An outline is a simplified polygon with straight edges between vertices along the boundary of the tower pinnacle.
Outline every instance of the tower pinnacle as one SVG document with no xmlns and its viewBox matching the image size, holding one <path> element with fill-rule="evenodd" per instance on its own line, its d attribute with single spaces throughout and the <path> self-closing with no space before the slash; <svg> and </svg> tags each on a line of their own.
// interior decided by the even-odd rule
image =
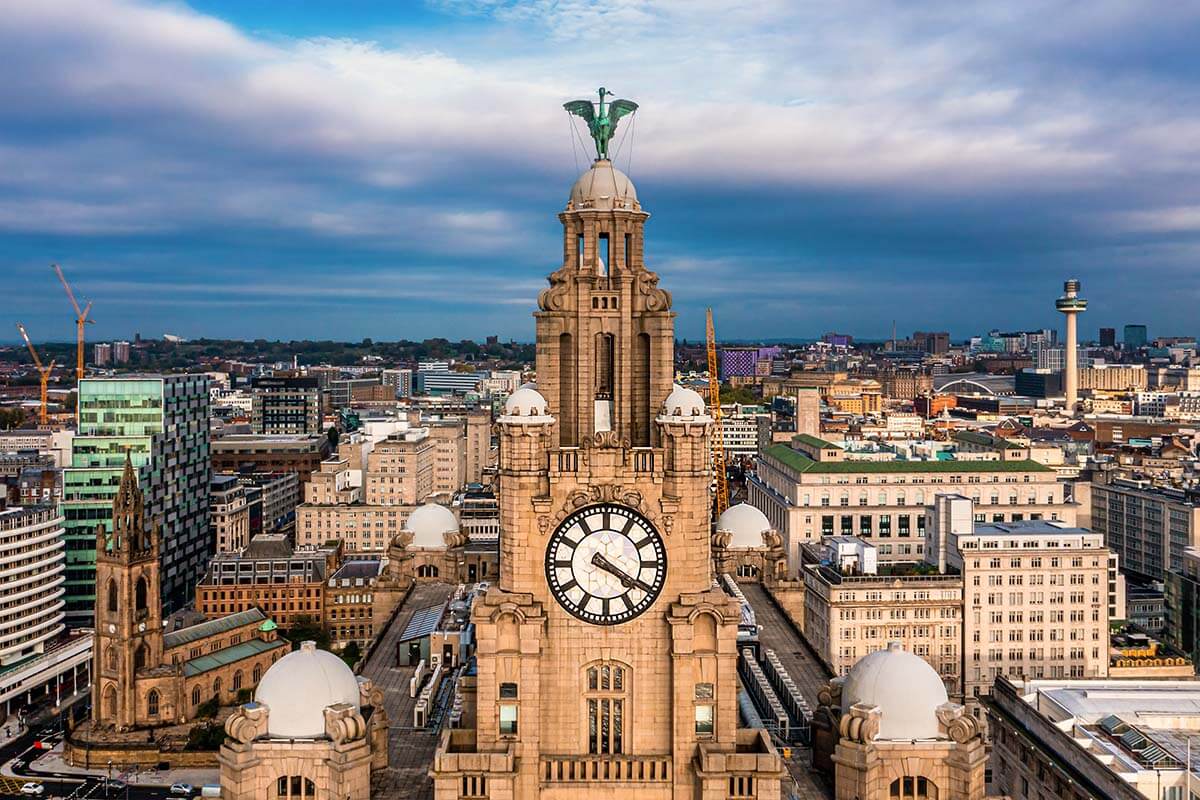
<svg viewBox="0 0 1200 800">
<path fill-rule="evenodd" d="M 1064 373 L 1064 387 L 1067 413 L 1071 415 L 1075 413 L 1078 400 L 1077 316 L 1087 308 L 1087 301 L 1078 295 L 1081 283 L 1076 279 L 1068 279 L 1064 284 L 1064 295 L 1056 300 L 1056 309 L 1066 316 L 1066 343 Z"/>
</svg>

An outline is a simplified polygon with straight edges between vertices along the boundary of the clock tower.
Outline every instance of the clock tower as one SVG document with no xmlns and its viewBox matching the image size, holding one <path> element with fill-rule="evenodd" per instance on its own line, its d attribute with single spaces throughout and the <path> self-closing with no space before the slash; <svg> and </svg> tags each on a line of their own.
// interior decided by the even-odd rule
<svg viewBox="0 0 1200 800">
<path fill-rule="evenodd" d="M 471 610 L 477 641 L 473 706 L 467 694 L 466 728 L 445 731 L 432 771 L 437 798 L 609 798 L 618 792 L 633 798 L 779 798 L 780 760 L 761 731 L 738 730 L 736 634 L 741 608 L 714 585 L 711 560 L 709 439 L 713 422 L 697 392 L 674 385 L 672 299 L 644 263 L 643 233 L 647 218 L 630 179 L 601 157 L 573 185 L 563 212 L 563 264 L 552 274 L 535 311 L 537 384 L 522 387 L 507 400 L 499 425 L 500 577 Z"/>
</svg>

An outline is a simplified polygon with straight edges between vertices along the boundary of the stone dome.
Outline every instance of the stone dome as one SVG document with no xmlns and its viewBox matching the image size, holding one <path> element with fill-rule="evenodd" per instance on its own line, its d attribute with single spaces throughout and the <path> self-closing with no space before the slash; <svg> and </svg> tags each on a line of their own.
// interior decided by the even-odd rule
<svg viewBox="0 0 1200 800">
<path fill-rule="evenodd" d="M 903 649 L 899 642 L 890 642 L 887 648 L 865 656 L 852 667 L 842 687 L 842 711 L 846 711 L 855 703 L 877 706 L 881 709 L 880 728 L 876 739 L 895 739 L 902 740 L 943 738 L 936 712 L 938 707 L 949 701 L 944 684 L 936 671 L 921 658 Z"/>
<path fill-rule="evenodd" d="M 546 400 L 535 388 L 527 384 L 521 387 L 507 398 L 504 405 L 504 417 L 543 417 L 548 416 L 548 405 Z"/>
<path fill-rule="evenodd" d="M 610 160 L 596 160 L 589 169 L 578 178 L 571 190 L 568 208 L 591 208 L 608 209 L 617 208 L 640 209 L 635 188 L 628 176 L 613 166 Z"/>
<path fill-rule="evenodd" d="M 663 417 L 676 418 L 681 417 L 685 418 L 706 417 L 706 408 L 703 398 L 694 390 L 676 384 L 664 403 L 662 413 Z"/>
<path fill-rule="evenodd" d="M 316 738 L 325 736 L 324 710 L 331 705 L 346 703 L 357 709 L 361 708 L 359 685 L 354 674 L 341 658 L 327 651 L 318 650 L 314 642 L 305 641 L 299 649 L 281 658 L 266 671 L 255 692 L 255 701 L 268 707 L 267 735 L 276 738 Z"/>
<path fill-rule="evenodd" d="M 459 532 L 459 523 L 451 510 L 439 504 L 430 502 L 414 510 L 407 519 L 404 529 L 412 534 L 411 548 L 447 549 L 446 534 L 454 534 Z"/>
<path fill-rule="evenodd" d="M 729 508 L 720 515 L 715 529 L 733 534 L 728 547 L 733 548 L 761 548 L 766 545 L 764 532 L 771 529 L 771 524 L 763 512 L 747 503 L 740 503 Z"/>
</svg>

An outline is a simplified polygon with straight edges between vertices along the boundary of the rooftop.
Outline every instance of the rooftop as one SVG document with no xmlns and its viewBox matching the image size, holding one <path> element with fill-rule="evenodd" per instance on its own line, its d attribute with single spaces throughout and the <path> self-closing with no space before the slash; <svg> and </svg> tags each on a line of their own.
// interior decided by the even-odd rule
<svg viewBox="0 0 1200 800">
<path fill-rule="evenodd" d="M 1089 529 L 1072 526 L 1059 521 L 1041 519 L 1043 520 L 1026 520 L 1011 522 L 985 523 L 976 523 L 974 527 L 974 535 L 1035 535 L 1058 534 L 1086 534 L 1095 533 Z"/>
<path fill-rule="evenodd" d="M 967 473 L 1016 472 L 1053 473 L 1051 468 L 1032 460 L 988 461 L 856 461 L 818 462 L 783 444 L 776 444 L 766 449 L 765 454 L 780 461 L 790 468 L 802 473 L 823 474 L 876 473 L 884 474 L 895 473 L 938 473 L 942 474 Z"/>
<path fill-rule="evenodd" d="M 259 624 L 266 619 L 266 615 L 258 608 L 253 608 L 247 610 L 166 633 L 163 638 L 163 648 L 174 648 L 217 634 L 232 630 L 246 625 Z"/>
<path fill-rule="evenodd" d="M 801 442 L 811 447 L 822 449 L 830 449 L 841 450 L 841 447 L 833 443 L 815 436 L 801 433 L 794 436 L 792 440 Z"/>
<path fill-rule="evenodd" d="M 184 662 L 184 675 L 190 677 L 237 662 L 287 644 L 281 640 L 270 641 L 256 638 Z"/>
</svg>

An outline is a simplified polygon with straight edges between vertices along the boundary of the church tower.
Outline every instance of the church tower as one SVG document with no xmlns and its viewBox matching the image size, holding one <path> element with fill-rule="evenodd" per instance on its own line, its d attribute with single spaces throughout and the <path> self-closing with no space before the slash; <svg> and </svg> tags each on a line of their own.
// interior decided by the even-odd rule
<svg viewBox="0 0 1200 800">
<path fill-rule="evenodd" d="M 499 422 L 500 579 L 472 608 L 477 647 L 474 729 L 448 731 L 432 766 L 436 798 L 609 798 L 616 789 L 635 798 L 779 798 L 781 761 L 761 732 L 738 729 L 736 638 L 740 606 L 713 584 L 710 547 L 710 417 L 699 394 L 674 384 L 672 299 L 644 263 L 643 232 L 647 218 L 632 182 L 605 157 L 615 109 L 637 107 L 620 99 L 605 109 L 603 89 L 598 109 L 584 100 L 567 106 L 588 120 L 601 156 L 574 184 L 560 218 L 564 233 L 563 262 L 539 297 L 537 313 L 537 385 L 522 387 L 509 398 Z"/>
<path fill-rule="evenodd" d="M 142 670 L 159 665 L 163 655 L 162 615 L 159 582 L 159 533 L 156 525 L 152 530 L 145 521 L 143 494 L 137 483 L 136 473 L 128 455 L 113 507 L 112 529 L 109 533 L 102 524 L 97 527 L 96 555 L 97 602 L 95 610 L 95 636 L 93 674 L 92 720 L 95 724 L 115 726 L 118 730 L 131 729 L 139 718 L 134 677 Z"/>
</svg>

